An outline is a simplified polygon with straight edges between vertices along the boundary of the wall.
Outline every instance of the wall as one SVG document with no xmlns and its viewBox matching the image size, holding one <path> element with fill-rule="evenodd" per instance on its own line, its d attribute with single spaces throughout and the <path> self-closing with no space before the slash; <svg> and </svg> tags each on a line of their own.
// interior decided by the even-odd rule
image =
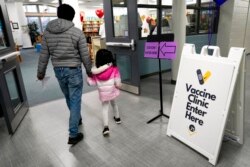
<svg viewBox="0 0 250 167">
<path fill-rule="evenodd" d="M 247 19 L 247 18 L 249 14 L 249 1 L 245 0 L 228 0 L 228 1 L 224 3 L 221 7 L 220 12 L 220 18 L 219 22 L 217 43 L 221 50 L 221 55 L 223 56 L 227 56 L 229 51 L 230 47 L 250 47 L 249 42 L 250 28 L 246 26 L 250 24 L 246 22 L 250 19 Z M 248 38 L 247 40 L 247 36 L 248 34 Z"/>
<path fill-rule="evenodd" d="M 14 11 L 15 11 L 17 11 L 12 9 L 16 9 L 16 4 L 14 3 L 6 3 L 6 5 L 8 12 L 10 23 L 11 28 L 13 36 L 14 42 L 19 45 L 22 45 L 23 41 L 22 43 L 22 32 L 20 26 L 20 24 L 18 18 L 18 14 L 19 13 L 15 12 Z M 17 23 L 19 27 L 19 29 L 13 29 L 11 22 L 12 23 Z M 10 12 L 11 11 L 12 11 L 14 12 Z"/>
<path fill-rule="evenodd" d="M 28 48 L 32 47 L 31 40 L 29 34 L 27 23 L 27 19 L 24 12 L 23 7 L 23 3 L 19 2 L 13 2 L 9 3 L 6 3 L 6 5 L 9 17 L 10 22 L 14 23 L 18 23 L 19 28 L 17 29 L 13 29 L 12 24 L 11 26 L 14 42 L 18 45 L 22 45 L 23 48 Z"/>
<path fill-rule="evenodd" d="M 190 36 L 186 36 L 186 43 L 190 43 L 195 44 L 196 49 L 196 53 L 200 53 L 201 49 L 204 45 L 208 45 L 209 41 L 209 37 L 208 34 L 205 34 L 201 35 L 196 35 Z M 217 34 L 212 34 L 211 43 L 211 45 L 217 45 Z"/>
<path fill-rule="evenodd" d="M 248 13 L 248 17 L 246 29 L 245 39 L 244 44 L 245 49 L 246 47 L 246 51 L 249 55 L 250 53 L 250 4 L 249 2 Z"/>
</svg>

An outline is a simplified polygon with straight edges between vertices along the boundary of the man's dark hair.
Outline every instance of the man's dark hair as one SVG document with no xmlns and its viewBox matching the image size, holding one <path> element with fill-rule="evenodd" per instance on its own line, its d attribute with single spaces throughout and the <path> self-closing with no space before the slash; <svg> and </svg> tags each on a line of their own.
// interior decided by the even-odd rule
<svg viewBox="0 0 250 167">
<path fill-rule="evenodd" d="M 60 5 L 57 9 L 57 14 L 58 18 L 65 19 L 71 21 L 72 21 L 75 15 L 75 10 L 70 5 L 66 4 L 64 4 Z"/>
<path fill-rule="evenodd" d="M 99 49 L 96 54 L 96 59 L 95 64 L 96 62 L 96 67 L 99 68 L 99 67 L 109 63 L 112 63 L 113 66 L 116 66 L 116 62 L 113 56 L 112 52 L 106 49 Z"/>
</svg>

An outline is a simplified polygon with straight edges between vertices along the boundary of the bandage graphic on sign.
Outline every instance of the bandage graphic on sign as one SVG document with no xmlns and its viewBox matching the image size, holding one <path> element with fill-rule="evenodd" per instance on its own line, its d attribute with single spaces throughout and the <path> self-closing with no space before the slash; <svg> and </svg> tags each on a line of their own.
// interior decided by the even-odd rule
<svg viewBox="0 0 250 167">
<path fill-rule="evenodd" d="M 205 83 L 211 75 L 211 73 L 212 72 L 208 71 L 204 74 L 203 79 Z"/>
<path fill-rule="evenodd" d="M 197 74 L 199 82 L 201 85 L 204 84 L 204 81 L 202 73 L 200 69 L 199 69 L 195 72 L 197 72 Z"/>
<path fill-rule="evenodd" d="M 209 71 L 207 71 L 203 76 L 201 70 L 199 69 L 196 71 L 198 79 L 200 84 L 203 85 L 208 79 L 211 75 L 211 72 Z"/>
</svg>

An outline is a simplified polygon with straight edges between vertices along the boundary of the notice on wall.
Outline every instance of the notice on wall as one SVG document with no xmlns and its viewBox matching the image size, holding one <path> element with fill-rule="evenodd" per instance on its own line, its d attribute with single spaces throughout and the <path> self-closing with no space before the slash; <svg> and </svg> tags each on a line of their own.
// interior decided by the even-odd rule
<svg viewBox="0 0 250 167">
<path fill-rule="evenodd" d="M 182 57 L 175 90 L 167 133 L 170 136 L 174 136 L 194 149 L 206 156 L 212 164 L 216 163 L 222 138 L 224 130 L 226 119 L 228 112 L 228 107 L 230 103 L 229 95 L 232 91 L 234 83 L 232 82 L 234 77 L 235 69 L 235 63 L 225 58 L 219 58 L 192 54 L 191 56 L 184 55 Z"/>
</svg>

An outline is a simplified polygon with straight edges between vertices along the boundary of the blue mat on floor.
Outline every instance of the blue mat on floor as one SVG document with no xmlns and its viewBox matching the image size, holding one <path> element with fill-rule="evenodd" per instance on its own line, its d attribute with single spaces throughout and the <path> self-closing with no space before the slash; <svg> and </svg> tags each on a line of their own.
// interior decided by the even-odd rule
<svg viewBox="0 0 250 167">
<path fill-rule="evenodd" d="M 47 68 L 46 75 L 50 78 L 47 82 L 43 87 L 42 82 L 38 81 L 36 77 L 37 73 L 37 68 L 39 56 L 40 53 L 36 52 L 36 49 L 22 49 L 21 51 L 21 55 L 23 60 L 20 64 L 24 83 L 28 100 L 29 105 L 32 106 L 50 101 L 62 98 L 64 98 L 56 78 L 55 77 L 53 69 L 51 62 L 49 62 L 49 64 Z M 88 86 L 86 82 L 86 75 L 84 70 L 83 69 L 84 81 L 83 93 L 86 93 L 94 90 L 97 88 Z"/>
</svg>

